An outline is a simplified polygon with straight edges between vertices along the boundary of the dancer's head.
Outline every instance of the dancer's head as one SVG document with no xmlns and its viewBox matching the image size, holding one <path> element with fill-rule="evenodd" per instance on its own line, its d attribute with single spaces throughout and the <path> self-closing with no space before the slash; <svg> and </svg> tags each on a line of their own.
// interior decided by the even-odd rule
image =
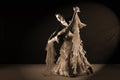
<svg viewBox="0 0 120 80">
<path fill-rule="evenodd" d="M 80 8 L 77 6 L 72 8 L 74 9 L 73 10 L 77 12 L 80 12 Z"/>
</svg>

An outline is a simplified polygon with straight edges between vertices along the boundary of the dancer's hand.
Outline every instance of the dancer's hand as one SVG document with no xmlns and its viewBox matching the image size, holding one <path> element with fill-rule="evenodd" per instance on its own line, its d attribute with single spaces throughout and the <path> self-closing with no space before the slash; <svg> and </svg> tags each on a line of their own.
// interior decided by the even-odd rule
<svg viewBox="0 0 120 80">
<path fill-rule="evenodd" d="M 49 40 L 48 39 L 48 43 L 55 42 L 55 40 L 58 44 L 59 42 L 57 36 L 55 36 L 55 37 Z"/>
<path fill-rule="evenodd" d="M 59 42 L 57 35 L 56 37 L 55 35 L 55 40 L 58 44 Z"/>
</svg>

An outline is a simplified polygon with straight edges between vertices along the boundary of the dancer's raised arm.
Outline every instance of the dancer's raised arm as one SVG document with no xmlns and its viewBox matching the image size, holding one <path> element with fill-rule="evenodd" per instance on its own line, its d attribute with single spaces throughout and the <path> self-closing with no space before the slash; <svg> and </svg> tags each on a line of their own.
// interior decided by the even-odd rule
<svg viewBox="0 0 120 80">
<path fill-rule="evenodd" d="M 73 16 L 68 26 L 69 27 L 66 27 L 59 32 L 58 32 L 57 36 L 64 34 L 67 34 L 69 31 L 73 26 L 72 23 L 73 25 L 75 16 L 79 11 L 80 10 L 76 9 L 73 8 L 74 11 Z"/>
</svg>

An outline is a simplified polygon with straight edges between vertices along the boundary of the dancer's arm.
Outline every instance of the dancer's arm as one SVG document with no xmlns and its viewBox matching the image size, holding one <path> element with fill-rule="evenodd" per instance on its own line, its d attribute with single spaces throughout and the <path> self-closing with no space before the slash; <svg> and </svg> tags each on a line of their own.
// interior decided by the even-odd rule
<svg viewBox="0 0 120 80">
<path fill-rule="evenodd" d="M 74 21 L 75 16 L 77 13 L 77 11 L 75 9 L 74 12 L 71 22 L 70 20 L 70 25 L 69 23 L 68 27 L 66 27 L 59 32 L 58 32 L 57 36 L 68 33 L 71 28 L 73 27 L 72 24 Z"/>
</svg>

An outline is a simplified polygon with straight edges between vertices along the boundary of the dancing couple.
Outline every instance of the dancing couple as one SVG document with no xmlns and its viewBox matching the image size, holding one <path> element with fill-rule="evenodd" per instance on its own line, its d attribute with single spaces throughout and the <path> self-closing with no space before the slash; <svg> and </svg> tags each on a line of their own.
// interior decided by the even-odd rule
<svg viewBox="0 0 120 80">
<path fill-rule="evenodd" d="M 62 26 L 57 29 L 49 38 L 46 46 L 47 55 L 46 56 L 46 65 L 49 66 L 47 67 L 52 66 L 52 69 L 50 70 L 52 74 L 66 76 L 75 76 L 80 75 L 89 74 L 93 73 L 92 65 L 89 63 L 85 55 L 86 53 L 87 52 L 83 49 L 83 45 L 82 40 L 80 36 L 80 29 L 81 29 L 87 25 L 81 22 L 79 17 L 78 14 L 80 11 L 79 7 L 73 7 L 73 11 L 74 11 L 72 18 L 69 22 L 68 24 L 61 14 L 57 14 L 55 15 L 57 19 Z M 56 59 L 57 54 L 59 54 L 59 55 Z"/>
</svg>

